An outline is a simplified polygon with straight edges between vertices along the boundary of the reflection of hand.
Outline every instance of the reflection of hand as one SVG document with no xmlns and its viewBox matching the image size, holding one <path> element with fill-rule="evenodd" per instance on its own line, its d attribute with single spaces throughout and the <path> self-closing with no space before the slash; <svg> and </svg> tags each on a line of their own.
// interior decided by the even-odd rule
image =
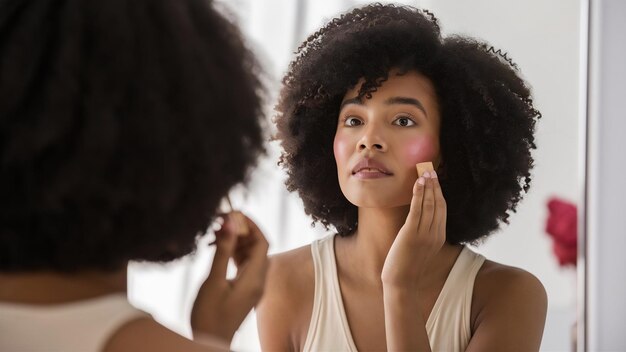
<svg viewBox="0 0 626 352">
<path fill-rule="evenodd" d="M 436 173 L 431 171 L 418 179 L 413 188 L 413 195 L 408 216 L 392 245 L 385 261 L 382 272 L 382 279 L 383 285 L 391 287 L 415 287 L 419 280 L 427 263 L 437 254 L 444 244 L 446 236 L 446 205 Z"/>
<path fill-rule="evenodd" d="M 256 304 L 262 296 L 268 264 L 267 254 L 268 248 L 268 243 L 259 228 L 248 218 L 239 213 L 231 213 L 224 217 L 224 223 L 221 229 L 215 233 L 216 237 L 216 251 L 209 276 L 201 286 L 192 311 L 191 323 L 193 331 L 220 337 L 230 342 L 237 329 L 249 312 Z M 229 258 L 233 258 L 237 267 L 237 277 L 231 280 L 226 280 L 226 275 Z M 241 226 L 236 216 L 243 220 L 246 226 Z"/>
</svg>

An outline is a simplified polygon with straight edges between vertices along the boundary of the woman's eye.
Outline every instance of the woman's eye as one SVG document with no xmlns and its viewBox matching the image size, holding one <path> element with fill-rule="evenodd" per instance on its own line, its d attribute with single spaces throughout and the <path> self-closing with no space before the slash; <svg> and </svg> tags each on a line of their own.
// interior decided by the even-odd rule
<svg viewBox="0 0 626 352">
<path fill-rule="evenodd" d="M 345 119 L 344 124 L 346 126 L 357 126 L 362 124 L 362 121 L 357 118 L 353 117 L 349 117 Z"/>
<path fill-rule="evenodd" d="M 405 127 L 413 126 L 417 124 L 411 119 L 411 118 L 403 116 L 404 117 L 400 117 L 395 120 L 394 120 L 393 124 Z"/>
</svg>

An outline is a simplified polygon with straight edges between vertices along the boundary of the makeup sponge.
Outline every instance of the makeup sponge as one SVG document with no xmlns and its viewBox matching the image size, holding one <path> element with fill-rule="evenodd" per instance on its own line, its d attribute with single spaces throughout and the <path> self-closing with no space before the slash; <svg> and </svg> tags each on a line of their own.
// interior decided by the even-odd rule
<svg viewBox="0 0 626 352">
<path fill-rule="evenodd" d="M 425 171 L 434 171 L 434 168 L 432 162 L 428 161 L 429 162 L 424 162 L 416 164 L 417 174 L 418 172 L 418 177 L 421 177 Z"/>
</svg>

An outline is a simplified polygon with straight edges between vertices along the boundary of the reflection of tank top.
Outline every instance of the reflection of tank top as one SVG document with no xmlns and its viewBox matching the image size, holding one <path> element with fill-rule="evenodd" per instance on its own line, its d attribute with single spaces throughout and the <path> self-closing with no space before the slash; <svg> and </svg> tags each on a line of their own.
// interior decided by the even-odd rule
<svg viewBox="0 0 626 352">
<path fill-rule="evenodd" d="M 91 299 L 64 304 L 44 305 L 31 305 L 7 303 L 0 302 L 0 351 L 69 351 L 91 352 L 102 351 L 109 339 L 119 328 L 133 320 L 151 316 L 129 305 L 125 294 L 114 294 Z"/>
<path fill-rule="evenodd" d="M 311 243 L 311 248 L 315 273 L 315 291 L 312 316 L 304 346 L 304 351 L 358 351 L 352 338 L 344 308 L 338 278 L 334 250 L 334 234 Z M 465 350 L 471 338 L 471 305 L 474 282 L 477 274 L 485 259 L 482 255 L 477 254 L 464 247 L 452 268 L 426 323 L 426 329 L 432 350 L 451 352 Z"/>
</svg>

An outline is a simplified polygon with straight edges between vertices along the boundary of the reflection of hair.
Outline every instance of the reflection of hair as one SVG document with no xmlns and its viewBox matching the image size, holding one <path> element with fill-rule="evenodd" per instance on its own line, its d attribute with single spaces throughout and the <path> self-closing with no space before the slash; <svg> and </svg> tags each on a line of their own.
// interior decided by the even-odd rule
<svg viewBox="0 0 626 352">
<path fill-rule="evenodd" d="M 193 250 L 197 235 L 205 231 L 221 199 L 234 184 L 241 183 L 263 148 L 261 101 L 261 86 L 256 76 L 257 66 L 252 56 L 244 47 L 238 31 L 205 1 L 152 1 L 17 0 L 3 2 L 0 19 L 0 210 L 0 271 L 106 269 L 117 269 L 131 260 L 163 261 L 179 257 Z"/>
<path fill-rule="evenodd" d="M 467 37 L 455 36 L 442 38 L 436 18 L 428 12 L 408 7 L 375 4 L 354 10 L 333 20 L 311 36 L 302 44 L 283 81 L 284 86 L 277 109 L 278 138 L 284 149 L 281 161 L 288 173 L 287 187 L 291 191 L 297 191 L 303 200 L 306 212 L 326 227 L 334 226 L 342 236 L 352 233 L 357 227 L 357 209 L 341 194 L 333 152 L 333 141 L 341 101 L 346 91 L 355 86 L 360 78 L 365 78 L 359 97 L 369 98 L 388 76 L 390 69 L 416 70 L 432 80 L 438 95 L 441 119 L 441 152 L 444 163 L 440 179 L 448 207 L 447 241 L 451 243 L 473 242 L 497 229 L 499 221 L 507 223 L 508 211 L 514 211 L 521 198 L 521 192 L 528 190 L 533 160 L 529 151 L 534 148 L 534 125 L 540 114 L 533 106 L 529 90 L 510 63 L 510 59 L 486 44 Z"/>
</svg>

